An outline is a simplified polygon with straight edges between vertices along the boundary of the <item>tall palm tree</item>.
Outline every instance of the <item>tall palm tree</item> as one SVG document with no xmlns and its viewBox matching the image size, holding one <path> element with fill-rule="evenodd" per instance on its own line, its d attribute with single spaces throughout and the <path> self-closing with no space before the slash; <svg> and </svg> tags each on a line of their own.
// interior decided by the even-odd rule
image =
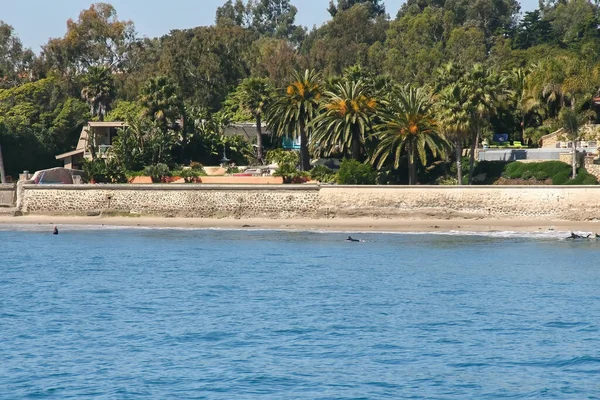
<svg viewBox="0 0 600 400">
<path fill-rule="evenodd" d="M 140 103 L 144 109 L 144 115 L 157 122 L 160 127 L 177 130 L 177 120 L 182 117 L 184 108 L 183 102 L 178 95 L 178 89 L 175 83 L 174 83 L 166 77 L 163 76 L 151 79 L 141 88 Z"/>
<path fill-rule="evenodd" d="M 519 114 L 520 120 L 521 139 L 525 138 L 526 121 L 529 114 L 535 111 L 539 111 L 541 104 L 535 97 L 531 95 L 529 88 L 529 78 L 531 70 L 527 68 L 513 68 L 512 70 L 505 73 L 502 78 L 503 83 L 507 90 L 508 95 L 516 106 Z"/>
<path fill-rule="evenodd" d="M 577 174 L 577 157 L 576 142 L 580 137 L 579 133 L 581 125 L 583 125 L 586 117 L 585 114 L 579 113 L 571 108 L 564 108 L 560 113 L 559 117 L 562 127 L 573 144 L 572 149 L 572 179 L 576 178 Z"/>
<path fill-rule="evenodd" d="M 313 70 L 306 69 L 303 74 L 296 71 L 292 72 L 292 82 L 283 90 L 278 93 L 275 101 L 269 109 L 267 113 L 267 119 L 270 127 L 273 133 L 279 136 L 291 136 L 295 139 L 300 137 L 300 155 L 301 169 L 305 171 L 310 169 L 310 158 L 308 145 L 311 134 L 312 121 L 316 117 L 322 93 L 322 79 L 321 75 Z"/>
<path fill-rule="evenodd" d="M 469 136 L 471 119 L 467 109 L 468 95 L 464 86 L 457 82 L 455 82 L 443 88 L 437 98 L 437 116 L 439 131 L 454 147 L 456 160 L 458 185 L 463 185 L 462 158 L 464 144 Z"/>
<path fill-rule="evenodd" d="M 257 132 L 257 159 L 259 163 L 264 163 L 262 139 L 262 120 L 272 100 L 273 90 L 269 80 L 265 78 L 245 78 L 240 84 L 236 90 L 234 97 L 240 107 L 253 116 L 255 120 Z"/>
<path fill-rule="evenodd" d="M 385 108 L 381 116 L 382 122 L 375 127 L 375 134 L 380 140 L 371 158 L 371 162 L 378 168 L 382 167 L 391 155 L 393 157 L 395 169 L 399 167 L 402 151 L 405 150 L 408 156 L 409 178 L 409 184 L 413 185 L 417 183 L 416 166 L 416 157 L 418 156 L 423 165 L 427 165 L 427 147 L 436 156 L 445 154 L 446 143 L 437 132 L 432 99 L 424 88 L 415 88 L 410 85 L 397 90 L 390 96 L 390 100 L 385 102 Z"/>
<path fill-rule="evenodd" d="M 566 78 L 565 66 L 573 63 L 572 57 L 568 56 L 560 56 L 558 57 L 550 57 L 543 59 L 532 65 L 530 74 L 527 79 L 527 88 L 528 96 L 538 100 L 540 103 L 544 104 L 548 111 L 549 116 L 556 117 L 563 107 L 570 104 L 570 99 L 569 95 L 564 89 L 563 84 Z"/>
<path fill-rule="evenodd" d="M 107 113 L 110 109 L 110 105 L 115 98 L 116 94 L 114 82 L 111 69 L 103 67 L 90 67 L 82 79 L 83 87 L 81 93 L 82 99 L 87 102 L 90 107 L 90 112 L 91 116 L 103 121 Z"/>
<path fill-rule="evenodd" d="M 115 88 L 111 70 L 104 67 L 90 67 L 82 79 L 83 87 L 81 91 L 81 98 L 88 103 L 90 110 L 90 114 L 92 118 L 98 118 L 99 121 L 103 121 L 107 113 L 110 109 L 110 105 L 116 96 Z M 97 138 L 94 130 L 89 131 L 88 145 L 92 158 L 96 158 Z"/>
<path fill-rule="evenodd" d="M 318 152 L 326 156 L 339 152 L 351 155 L 352 159 L 359 160 L 364 150 L 366 138 L 372 127 L 372 119 L 379 105 L 375 98 L 368 96 L 368 90 L 361 79 L 355 82 L 347 81 L 336 84 L 330 91 L 325 92 L 319 115 L 313 120 L 314 133 L 311 143 Z"/>
<path fill-rule="evenodd" d="M 499 75 L 495 73 L 481 64 L 475 64 L 465 77 L 464 84 L 468 94 L 468 101 L 466 105 L 466 109 L 470 116 L 471 137 L 470 160 L 468 184 L 472 184 L 474 171 L 475 151 L 478 147 L 483 129 L 488 124 L 490 119 L 497 111 L 498 104 L 503 100 L 503 89 Z"/>
</svg>

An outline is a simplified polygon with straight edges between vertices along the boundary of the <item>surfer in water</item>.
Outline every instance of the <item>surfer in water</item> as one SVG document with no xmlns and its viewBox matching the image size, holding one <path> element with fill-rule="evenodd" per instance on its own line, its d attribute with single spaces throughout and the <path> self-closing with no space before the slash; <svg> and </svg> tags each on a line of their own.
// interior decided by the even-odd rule
<svg viewBox="0 0 600 400">
<path fill-rule="evenodd" d="M 353 237 L 349 236 L 348 237 L 346 240 L 346 241 L 351 242 L 362 242 L 362 240 L 351 238 Z"/>
<path fill-rule="evenodd" d="M 58 235 L 59 231 L 58 233 L 58 229 L 57 226 L 54 226 L 53 233 L 54 235 Z"/>
<path fill-rule="evenodd" d="M 592 235 L 590 234 L 586 235 L 588 236 L 584 236 L 574 233 L 575 232 L 571 232 L 571 235 L 567 238 L 570 239 L 581 239 L 588 238 Z"/>
</svg>

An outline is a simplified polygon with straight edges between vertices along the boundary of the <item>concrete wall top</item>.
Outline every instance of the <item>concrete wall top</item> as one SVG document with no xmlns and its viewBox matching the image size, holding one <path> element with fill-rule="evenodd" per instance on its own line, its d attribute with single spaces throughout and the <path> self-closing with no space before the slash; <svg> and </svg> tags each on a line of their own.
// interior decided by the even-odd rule
<svg viewBox="0 0 600 400">
<path fill-rule="evenodd" d="M 15 190 L 16 186 L 16 184 L 12 183 L 8 184 L 0 184 L 0 190 Z"/>
<path fill-rule="evenodd" d="M 600 191 L 600 185 L 514 185 L 465 185 L 461 186 L 453 185 L 416 185 L 412 186 L 406 185 L 324 185 L 319 188 L 323 190 L 356 189 L 379 190 L 386 190 L 390 189 L 397 190 L 444 190 L 448 191 L 483 190 L 495 189 L 499 190 L 516 189 L 524 190 L 535 189 L 533 190 L 571 189 L 575 188 L 580 189 L 587 189 Z"/>
<path fill-rule="evenodd" d="M 68 190 L 79 191 L 102 190 L 145 191 L 319 191 L 319 185 L 285 185 L 281 184 L 255 185 L 217 184 L 212 185 L 208 184 L 142 184 L 138 185 L 134 184 L 114 184 L 74 185 L 47 185 L 25 184 L 23 189 L 38 190 Z"/>
<path fill-rule="evenodd" d="M 412 186 L 406 185 L 327 185 L 283 184 L 253 185 L 225 184 L 91 184 L 78 185 L 64 184 L 23 184 L 24 189 L 43 190 L 137 190 L 158 191 L 162 190 L 173 191 L 233 190 L 235 191 L 246 190 L 269 191 L 307 191 L 357 189 L 370 190 L 398 190 L 411 191 L 428 190 L 451 191 L 487 190 L 491 189 L 498 190 L 507 190 L 516 189 L 523 190 L 584 189 L 600 191 L 600 185 L 595 186 L 591 185 L 481 185 L 416 185 Z M 15 190 L 15 184 L 0 185 L 0 190 Z"/>
</svg>

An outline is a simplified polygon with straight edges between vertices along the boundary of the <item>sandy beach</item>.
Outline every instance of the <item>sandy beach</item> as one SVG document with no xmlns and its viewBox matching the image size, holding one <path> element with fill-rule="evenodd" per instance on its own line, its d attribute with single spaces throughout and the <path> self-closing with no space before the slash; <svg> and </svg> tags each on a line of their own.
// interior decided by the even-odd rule
<svg viewBox="0 0 600 400">
<path fill-rule="evenodd" d="M 516 232 L 569 231 L 595 232 L 600 231 L 600 222 L 587 221 L 583 222 L 538 220 L 508 219 L 457 219 L 447 220 L 425 219 L 369 219 L 365 218 L 345 219 L 221 219 L 187 218 L 173 218 L 142 216 L 138 217 L 97 217 L 29 215 L 17 217 L 4 216 L 0 217 L 0 225 L 32 224 L 37 225 L 76 225 L 171 228 L 200 228 L 245 229 L 302 230 L 358 232 L 435 232 L 454 231 L 477 232 L 509 231 Z"/>
</svg>

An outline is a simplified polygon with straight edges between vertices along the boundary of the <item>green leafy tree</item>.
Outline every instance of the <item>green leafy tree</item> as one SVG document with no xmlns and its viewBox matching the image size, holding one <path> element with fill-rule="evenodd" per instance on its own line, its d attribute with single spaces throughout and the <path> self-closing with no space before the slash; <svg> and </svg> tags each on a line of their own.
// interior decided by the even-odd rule
<svg viewBox="0 0 600 400">
<path fill-rule="evenodd" d="M 384 103 L 385 107 L 381 116 L 382 122 L 375 127 L 375 134 L 380 140 L 371 158 L 372 163 L 380 170 L 391 156 L 394 168 L 399 169 L 402 152 L 406 151 L 408 157 L 409 177 L 409 184 L 413 185 L 417 183 L 416 164 L 416 156 L 420 158 L 422 165 L 427 166 L 427 154 L 426 149 L 430 150 L 434 157 L 445 152 L 445 143 L 443 139 L 438 133 L 435 119 L 432 99 L 425 88 L 417 88 L 406 86 L 396 91 L 390 96 L 390 100 Z"/>
<path fill-rule="evenodd" d="M 13 27 L 0 20 L 0 88 L 11 88 L 29 80 L 31 72 L 31 68 L 35 57 L 33 52 L 29 49 L 24 49 L 20 39 L 15 35 Z"/>
<path fill-rule="evenodd" d="M 0 142 L 2 146 L 7 174 L 13 176 L 24 170 L 34 171 L 52 166 L 57 166 L 55 155 L 73 150 L 83 126 L 89 119 L 89 109 L 85 103 L 74 97 L 70 97 L 64 82 L 55 77 L 25 83 L 11 89 L 0 89 Z"/>
<path fill-rule="evenodd" d="M 529 12 L 525 12 L 524 16 L 517 28 L 514 40 L 514 47 L 518 49 L 527 49 L 531 47 L 543 44 L 552 43 L 554 37 L 550 21 L 546 20 L 542 18 L 542 13 L 539 9 Z"/>
<path fill-rule="evenodd" d="M 281 90 L 275 97 L 274 101 L 267 114 L 267 121 L 273 133 L 279 137 L 287 137 L 300 138 L 300 158 L 301 168 L 304 172 L 310 169 L 309 141 L 312 129 L 312 123 L 317 114 L 322 93 L 322 80 L 321 75 L 313 70 L 306 70 L 303 74 L 296 71 L 292 74 L 292 81 L 287 86 L 285 90 Z"/>
<path fill-rule="evenodd" d="M 343 11 L 347 10 L 359 4 L 364 5 L 369 11 L 370 17 L 373 18 L 384 15 L 385 13 L 385 6 L 381 0 L 338 0 L 336 5 L 333 0 L 330 0 L 328 11 L 333 18 L 339 13 Z"/>
<path fill-rule="evenodd" d="M 240 81 L 249 76 L 251 62 L 256 58 L 253 45 L 256 35 L 252 31 L 236 26 L 213 26 L 182 30 L 175 30 L 161 40 L 161 46 L 160 59 L 157 66 L 160 74 L 168 77 L 178 85 L 183 100 L 190 105 L 208 110 L 212 113 L 219 111 L 228 94 L 236 88 Z"/>
<path fill-rule="evenodd" d="M 432 80 L 435 70 L 441 66 L 445 58 L 447 37 L 450 29 L 443 9 L 435 7 L 429 7 L 415 15 L 407 14 L 392 22 L 386 36 L 385 44 L 384 71 L 388 73 L 399 82 L 411 82 L 416 85 L 433 84 Z"/>
<path fill-rule="evenodd" d="M 248 4 L 248 11 L 251 17 L 251 22 L 250 27 L 261 35 L 290 40 L 298 45 L 301 42 L 305 34 L 305 30 L 301 27 L 294 25 L 296 15 L 298 10 L 295 6 L 291 5 L 290 0 L 256 0 Z"/>
<path fill-rule="evenodd" d="M 362 3 L 343 12 L 338 13 L 335 17 L 322 27 L 313 30 L 302 44 L 301 53 L 306 54 L 308 65 L 320 71 L 325 75 L 339 75 L 343 73 L 344 69 L 356 64 L 371 66 L 371 48 L 377 44 L 381 45 L 385 42 L 386 32 L 390 23 L 383 16 L 373 19 L 370 14 L 369 9 Z"/>
<path fill-rule="evenodd" d="M 368 96 L 368 90 L 362 81 L 355 82 L 347 81 L 336 84 L 331 90 L 325 92 L 319 114 L 313 121 L 313 134 L 312 143 L 316 152 L 328 156 L 334 154 L 351 155 L 352 159 L 358 160 L 362 158 L 365 148 L 365 141 L 372 128 L 372 120 L 378 108 L 378 103 L 376 99 Z"/>
<path fill-rule="evenodd" d="M 105 3 L 95 3 L 88 9 L 81 12 L 77 21 L 69 19 L 67 23 L 67 32 L 63 38 L 52 39 L 43 47 L 42 58 L 50 68 L 54 68 L 63 73 L 74 75 L 85 72 L 89 68 L 103 66 L 119 72 L 127 67 L 129 50 L 135 41 L 135 28 L 133 22 L 119 20 L 116 10 L 112 5 Z"/>
<path fill-rule="evenodd" d="M 233 25 L 243 27 L 247 25 L 248 19 L 249 17 L 247 8 L 243 1 L 244 0 L 235 0 L 235 2 L 231 0 L 227 0 L 223 5 L 217 8 L 216 14 L 215 21 L 217 25 Z"/>
</svg>

